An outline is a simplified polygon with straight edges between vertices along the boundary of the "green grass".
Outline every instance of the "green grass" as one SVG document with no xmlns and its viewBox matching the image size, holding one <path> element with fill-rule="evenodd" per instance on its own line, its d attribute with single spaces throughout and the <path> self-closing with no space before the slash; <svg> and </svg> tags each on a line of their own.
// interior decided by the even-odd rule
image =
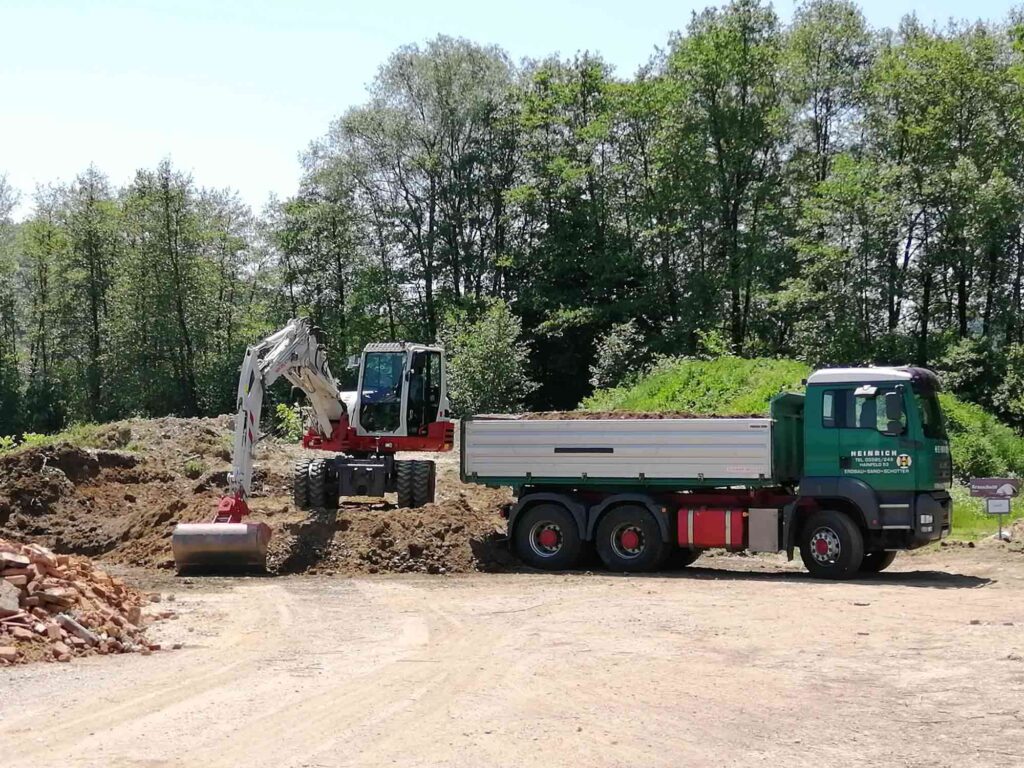
<svg viewBox="0 0 1024 768">
<path fill-rule="evenodd" d="M 995 534 L 998 530 L 999 522 L 997 518 L 986 513 L 984 499 L 971 497 L 968 487 L 959 483 L 954 485 L 951 491 L 954 503 L 953 524 L 953 538 L 974 540 Z M 1024 500 L 1014 500 L 1011 507 L 1011 514 L 1002 518 L 1003 529 L 1009 528 L 1013 522 L 1024 517 Z"/>
<path fill-rule="evenodd" d="M 14 453 L 19 451 L 65 443 L 81 448 L 100 448 L 123 447 L 123 443 L 130 437 L 130 431 L 124 432 L 109 424 L 80 423 L 71 425 L 61 432 L 50 434 L 26 433 L 17 438 L 11 438 L 0 441 L 0 455 Z"/>
<path fill-rule="evenodd" d="M 727 356 L 712 360 L 678 359 L 664 361 L 652 373 L 633 384 L 597 392 L 581 404 L 583 410 L 610 411 L 619 410 L 640 412 L 679 411 L 710 415 L 767 414 L 769 399 L 780 391 L 801 391 L 803 381 L 812 370 L 798 361 L 779 359 L 743 359 Z M 962 401 L 945 392 L 940 396 L 947 423 L 956 476 L 962 482 L 972 477 L 1006 475 L 1024 477 L 1024 437 L 979 406 Z M 975 539 L 996 533 L 999 520 L 986 514 L 983 500 L 971 498 L 965 486 L 958 483 L 953 487 L 954 507 L 953 535 L 957 538 Z M 1004 527 L 1024 514 L 1023 499 L 1014 502 L 1014 514 L 1004 519 Z"/>
<path fill-rule="evenodd" d="M 746 359 L 734 357 L 722 357 L 713 360 L 675 359 L 664 361 L 650 374 L 635 384 L 597 392 L 581 404 L 584 410 L 608 411 L 615 410 L 640 411 L 677 411 L 711 415 L 767 414 L 769 399 L 782 391 L 799 391 L 802 387 L 802 381 L 811 372 L 809 367 L 797 361 L 764 358 Z"/>
</svg>

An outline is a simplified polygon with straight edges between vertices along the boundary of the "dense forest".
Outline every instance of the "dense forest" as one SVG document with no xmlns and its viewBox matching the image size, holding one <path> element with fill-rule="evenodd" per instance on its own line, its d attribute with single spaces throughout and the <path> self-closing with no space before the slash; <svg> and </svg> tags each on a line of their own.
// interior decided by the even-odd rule
<svg viewBox="0 0 1024 768">
<path fill-rule="evenodd" d="M 86 168 L 73 182 L 36 189 L 26 219 L 12 220 L 18 193 L 0 180 L 0 434 L 57 430 L 67 423 L 139 414 L 210 414 L 231 410 L 243 348 L 291 316 L 308 313 L 323 330 L 338 361 L 371 340 L 442 338 L 457 354 L 502 366 L 504 403 L 572 408 L 596 386 L 612 386 L 663 356 L 784 356 L 816 364 L 915 363 L 944 369 L 954 390 L 1024 427 L 1024 17 L 936 27 L 908 17 L 895 29 L 871 29 L 855 4 L 841 0 L 810 0 L 785 24 L 765 2 L 739 0 L 698 14 L 631 78 L 618 77 L 597 53 L 516 63 L 501 49 L 446 36 L 398 50 L 382 65 L 362 104 L 348 108 L 303 154 L 303 181 L 294 195 L 254 213 L 232 191 L 204 189 L 166 159 L 119 188 L 97 168 Z"/>
</svg>

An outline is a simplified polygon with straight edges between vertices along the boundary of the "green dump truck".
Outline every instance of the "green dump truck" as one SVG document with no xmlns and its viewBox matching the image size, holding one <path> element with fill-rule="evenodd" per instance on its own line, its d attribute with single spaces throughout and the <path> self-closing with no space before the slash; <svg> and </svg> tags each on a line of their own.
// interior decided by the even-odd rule
<svg viewBox="0 0 1024 768">
<path fill-rule="evenodd" d="M 682 418 L 674 417 L 584 418 L 585 414 L 502 416 L 476 416 L 463 420 L 461 428 L 461 475 L 464 482 L 513 487 L 517 500 L 508 512 L 509 537 L 523 561 L 546 570 L 572 569 L 591 545 L 609 570 L 646 571 L 692 563 L 706 548 L 799 554 L 813 577 L 843 579 L 888 568 L 897 551 L 916 548 L 949 534 L 952 516 L 951 494 L 952 467 L 935 374 L 922 368 L 871 368 L 820 369 L 807 379 L 805 393 L 783 393 L 772 399 L 768 418 Z"/>
</svg>

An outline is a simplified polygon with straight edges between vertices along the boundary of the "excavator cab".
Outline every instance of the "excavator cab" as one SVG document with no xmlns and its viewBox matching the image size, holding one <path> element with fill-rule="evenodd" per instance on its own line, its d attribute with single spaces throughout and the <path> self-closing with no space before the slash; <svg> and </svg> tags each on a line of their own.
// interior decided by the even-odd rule
<svg viewBox="0 0 1024 768">
<path fill-rule="evenodd" d="M 443 349 L 408 343 L 368 344 L 362 355 L 358 388 L 356 415 L 353 425 L 360 436 L 374 436 L 415 437 L 427 435 L 430 424 L 437 422 L 446 415 L 447 406 L 445 385 Z"/>
</svg>

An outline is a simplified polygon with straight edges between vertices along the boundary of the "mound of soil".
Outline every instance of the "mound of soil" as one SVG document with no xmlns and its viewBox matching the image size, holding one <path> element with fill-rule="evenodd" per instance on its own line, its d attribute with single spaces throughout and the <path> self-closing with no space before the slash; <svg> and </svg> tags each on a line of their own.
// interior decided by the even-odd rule
<svg viewBox="0 0 1024 768">
<path fill-rule="evenodd" d="M 439 574 L 497 570 L 512 563 L 505 542 L 504 520 L 492 510 L 474 510 L 465 498 L 414 509 L 389 508 L 381 504 L 363 506 L 347 505 L 336 511 L 321 512 L 305 520 L 279 526 L 270 545 L 267 569 L 279 573 L 422 573 Z"/>
<path fill-rule="evenodd" d="M 26 450 L 0 458 L 0 536 L 40 543 L 58 553 L 84 555 L 114 563 L 151 568 L 173 568 L 170 536 L 176 523 L 210 521 L 226 486 L 229 467 L 232 419 L 168 419 L 119 421 L 100 432 L 95 442 L 104 447 L 88 449 L 65 444 Z M 494 569 L 509 558 L 500 542 L 504 524 L 498 513 L 510 497 L 506 492 L 460 484 L 455 455 L 421 455 L 438 461 L 438 503 L 418 510 L 399 509 L 380 500 L 348 503 L 336 512 L 311 513 L 294 509 L 290 497 L 291 465 L 303 453 L 298 447 L 267 439 L 260 445 L 252 498 L 253 520 L 265 521 L 274 529 L 269 566 L 277 573 L 320 572 L 370 573 L 387 572 L 450 573 Z"/>
<path fill-rule="evenodd" d="M 663 412 L 607 411 L 552 411 L 548 412 L 532 412 L 514 416 L 490 416 L 486 418 L 503 418 L 531 420 L 649 420 L 676 419 L 720 419 L 724 418 L 735 419 L 765 418 L 763 414 L 739 414 L 719 415 L 699 414 L 675 411 Z"/>
</svg>

